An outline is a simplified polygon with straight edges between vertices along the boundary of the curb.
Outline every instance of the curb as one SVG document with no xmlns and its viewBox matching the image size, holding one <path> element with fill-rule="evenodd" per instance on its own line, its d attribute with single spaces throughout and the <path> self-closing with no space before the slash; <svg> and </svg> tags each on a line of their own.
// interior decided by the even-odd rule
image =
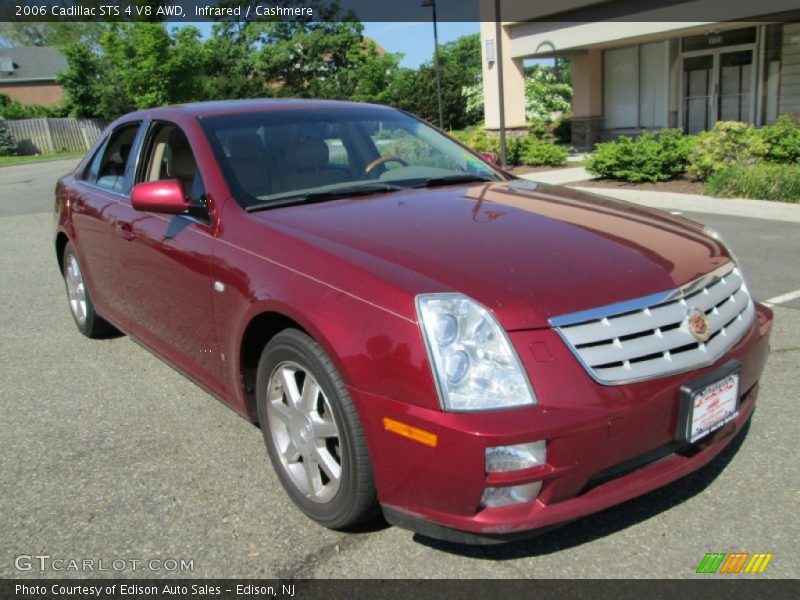
<svg viewBox="0 0 800 600">
<path fill-rule="evenodd" d="M 22 167 L 30 165 L 36 165 L 46 163 L 66 161 L 73 161 L 76 165 L 82 159 L 83 155 L 78 155 L 71 157 L 47 158 L 40 160 L 6 164 L 0 164 L 0 169 L 12 167 Z"/>
<path fill-rule="evenodd" d="M 784 222 L 800 223 L 800 204 L 793 204 L 761 200 L 734 198 L 715 198 L 701 195 L 670 192 L 659 192 L 590 187 L 581 187 L 579 182 L 568 186 L 580 191 L 626 201 L 653 208 L 723 215 Z"/>
</svg>

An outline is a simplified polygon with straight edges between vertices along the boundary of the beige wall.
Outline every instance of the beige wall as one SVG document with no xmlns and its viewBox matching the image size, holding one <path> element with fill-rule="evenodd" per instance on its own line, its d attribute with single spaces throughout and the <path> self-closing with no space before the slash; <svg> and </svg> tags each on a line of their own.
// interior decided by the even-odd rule
<svg viewBox="0 0 800 600">
<path fill-rule="evenodd" d="M 573 93 L 572 112 L 575 117 L 593 117 L 602 115 L 602 102 L 603 94 L 602 79 L 603 67 L 601 50 L 590 50 L 584 54 L 572 56 L 573 82 Z"/>
<path fill-rule="evenodd" d="M 502 33 L 501 42 L 503 46 L 503 71 L 505 102 L 505 123 L 507 128 L 520 127 L 525 125 L 524 99 L 524 73 L 522 59 L 512 59 L 508 51 L 509 39 L 506 27 L 501 27 Z M 494 40 L 496 31 L 494 22 L 483 21 L 481 25 L 481 36 L 482 68 L 484 87 L 484 104 L 485 126 L 490 129 L 498 129 L 500 124 L 497 61 L 489 65 L 486 58 L 486 40 Z M 495 49 L 495 60 L 498 53 Z"/>
<path fill-rule="evenodd" d="M 0 85 L 0 93 L 5 94 L 14 100 L 26 105 L 36 104 L 40 105 L 51 106 L 60 103 L 63 98 L 63 93 L 62 89 L 58 84 L 51 82 L 41 82 L 19 83 L 9 84 L 3 81 Z"/>
</svg>

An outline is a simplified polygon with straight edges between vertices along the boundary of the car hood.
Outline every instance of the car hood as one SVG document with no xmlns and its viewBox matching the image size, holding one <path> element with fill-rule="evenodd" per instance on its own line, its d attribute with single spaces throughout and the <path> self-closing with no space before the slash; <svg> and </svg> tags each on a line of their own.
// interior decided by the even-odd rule
<svg viewBox="0 0 800 600">
<path fill-rule="evenodd" d="M 343 256 L 376 276 L 396 279 L 392 282 L 412 296 L 419 293 L 457 291 L 472 297 L 493 311 L 507 331 L 547 326 L 549 318 L 668 290 L 691 281 L 730 260 L 720 244 L 702 234 L 702 229 L 693 222 L 650 209 L 573 190 L 519 181 L 463 185 L 403 191 L 261 211 L 252 216 Z M 409 307 L 407 298 L 392 307 Z M 386 297 L 369 299 L 386 305 Z M 391 274 L 381 275 L 389 262 Z M 397 268 L 401 269 L 405 276 L 397 278 Z M 336 273 L 328 273 L 326 279 L 336 278 Z"/>
</svg>

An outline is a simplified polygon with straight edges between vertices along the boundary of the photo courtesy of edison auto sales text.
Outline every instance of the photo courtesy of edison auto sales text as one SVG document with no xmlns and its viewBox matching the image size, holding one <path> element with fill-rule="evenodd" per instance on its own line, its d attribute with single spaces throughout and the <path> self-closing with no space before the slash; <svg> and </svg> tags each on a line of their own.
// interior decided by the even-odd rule
<svg viewBox="0 0 800 600">
<path fill-rule="evenodd" d="M 185 585 L 178 583 L 171 582 L 157 585 L 121 584 L 104 585 L 100 584 L 87 585 L 81 584 L 44 584 L 38 585 L 16 584 L 14 590 L 18 597 L 52 596 L 56 597 L 61 596 L 100 597 L 109 596 L 188 596 L 217 596 L 224 592 L 233 593 L 237 596 L 266 597 L 294 597 L 296 593 L 295 584 L 281 584 L 280 586 L 251 584 L 238 584 L 226 586 L 197 584 Z"/>
</svg>

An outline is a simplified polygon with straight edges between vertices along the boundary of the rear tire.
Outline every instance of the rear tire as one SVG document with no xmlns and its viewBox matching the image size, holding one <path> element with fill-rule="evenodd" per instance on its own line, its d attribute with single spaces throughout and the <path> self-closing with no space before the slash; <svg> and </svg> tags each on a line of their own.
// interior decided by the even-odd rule
<svg viewBox="0 0 800 600">
<path fill-rule="evenodd" d="M 66 286 L 70 310 L 78 330 L 84 335 L 90 338 L 104 337 L 115 332 L 115 328 L 97 314 L 92 303 L 91 299 L 76 252 L 70 241 L 65 248 L 62 260 L 62 271 Z"/>
<path fill-rule="evenodd" d="M 348 529 L 365 521 L 376 513 L 377 499 L 370 459 L 359 417 L 345 386 L 329 357 L 315 341 L 306 334 L 294 329 L 287 329 L 276 335 L 263 350 L 257 373 L 257 409 L 263 435 L 271 461 L 281 483 L 295 504 L 310 518 L 331 529 Z"/>
</svg>

